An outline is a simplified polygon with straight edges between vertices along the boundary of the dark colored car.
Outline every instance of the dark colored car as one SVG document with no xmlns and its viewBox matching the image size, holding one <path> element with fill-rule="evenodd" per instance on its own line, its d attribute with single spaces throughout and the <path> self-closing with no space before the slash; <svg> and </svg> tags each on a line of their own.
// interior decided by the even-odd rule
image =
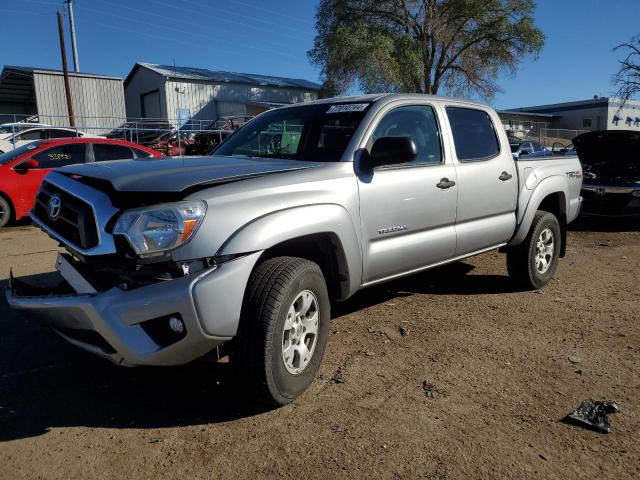
<svg viewBox="0 0 640 480">
<path fill-rule="evenodd" d="M 186 154 L 187 150 L 194 142 L 194 134 L 187 131 L 172 131 L 166 133 L 160 137 L 153 143 L 146 145 L 150 148 L 166 156 L 181 156 Z"/>
<path fill-rule="evenodd" d="M 521 156 L 540 157 L 548 156 L 552 156 L 552 151 L 546 150 L 544 146 L 538 142 L 534 141 L 521 141 L 519 142 L 510 142 L 510 147 L 513 157 L 517 159 Z"/>
<path fill-rule="evenodd" d="M 125 141 L 99 138 L 63 138 L 65 139 L 37 140 L 0 155 L 0 228 L 4 226 L 11 220 L 17 220 L 27 215 L 34 205 L 37 193 L 44 178 L 52 169 L 68 165 L 122 159 L 161 157 L 160 154 L 146 147 Z"/>
<path fill-rule="evenodd" d="M 162 137 L 168 133 L 176 130 L 169 122 L 160 120 L 144 120 L 127 122 L 107 134 L 105 138 L 118 139 L 134 142 L 145 146 L 149 146 L 157 142 Z"/>
<path fill-rule="evenodd" d="M 216 120 L 206 127 L 206 131 L 198 133 L 194 136 L 193 144 L 187 147 L 186 155 L 209 155 L 218 145 L 252 118 L 245 116 L 238 116 L 236 117 L 224 117 Z"/>
<path fill-rule="evenodd" d="M 583 167 L 582 206 L 582 213 L 589 215 L 596 215 L 622 217 L 640 217 L 640 133 L 634 131 L 618 130 L 588 132 L 579 136 L 572 140 Z"/>
</svg>

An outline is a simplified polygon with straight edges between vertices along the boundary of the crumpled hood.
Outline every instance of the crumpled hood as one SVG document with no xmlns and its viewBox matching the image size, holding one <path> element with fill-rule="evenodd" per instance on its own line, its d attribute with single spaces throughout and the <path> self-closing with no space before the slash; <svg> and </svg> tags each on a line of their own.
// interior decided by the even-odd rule
<svg viewBox="0 0 640 480">
<path fill-rule="evenodd" d="M 115 190 L 126 192 L 180 192 L 199 185 L 213 185 L 265 175 L 315 167 L 321 163 L 290 160 L 259 158 L 212 156 L 214 157 L 180 157 L 158 158 L 142 158 L 131 160 L 121 160 L 72 165 L 55 170 L 66 175 L 77 175 L 110 182 Z"/>
</svg>

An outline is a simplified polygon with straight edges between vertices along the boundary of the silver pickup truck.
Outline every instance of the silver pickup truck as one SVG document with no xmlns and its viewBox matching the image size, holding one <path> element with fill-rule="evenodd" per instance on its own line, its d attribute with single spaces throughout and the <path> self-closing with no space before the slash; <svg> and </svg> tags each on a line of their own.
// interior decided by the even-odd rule
<svg viewBox="0 0 640 480">
<path fill-rule="evenodd" d="M 549 281 L 565 251 L 567 224 L 579 215 L 582 171 L 577 156 L 513 159 L 506 134 L 495 111 L 481 104 L 436 96 L 391 94 L 328 99 L 276 109 L 254 118 L 219 146 L 211 158 L 142 159 L 83 164 L 62 168 L 47 175 L 31 215 L 36 223 L 67 250 L 58 256 L 59 286 L 39 289 L 12 277 L 7 296 L 10 305 L 42 318 L 69 342 L 121 365 L 174 365 L 189 362 L 213 351 L 230 356 L 246 384 L 264 400 L 279 405 L 291 402 L 311 384 L 323 358 L 333 302 L 347 299 L 362 288 L 496 249 L 505 252 L 509 276 L 526 288 L 539 289 Z"/>
</svg>

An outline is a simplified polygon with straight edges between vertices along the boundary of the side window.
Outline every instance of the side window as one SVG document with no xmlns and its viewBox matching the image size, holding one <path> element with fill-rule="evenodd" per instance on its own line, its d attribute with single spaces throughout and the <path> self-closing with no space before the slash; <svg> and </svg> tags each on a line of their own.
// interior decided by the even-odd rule
<svg viewBox="0 0 640 480">
<path fill-rule="evenodd" d="M 43 131 L 41 130 L 30 130 L 32 131 L 27 131 L 23 133 L 16 135 L 16 140 L 21 141 L 25 141 L 38 140 L 44 138 Z"/>
<path fill-rule="evenodd" d="M 492 122 L 489 116 L 485 111 L 476 109 L 460 107 L 447 107 L 447 115 L 451 126 L 457 157 L 461 162 L 478 161 L 486 160 L 495 156 L 499 153 L 500 149 L 497 136 Z"/>
<path fill-rule="evenodd" d="M 132 148 L 133 151 L 137 159 L 138 158 L 147 158 L 151 157 L 151 153 L 148 152 L 140 149 L 134 148 Z"/>
<path fill-rule="evenodd" d="M 371 147 L 376 140 L 383 137 L 410 137 L 415 143 L 417 150 L 417 156 L 410 164 L 441 164 L 443 159 L 438 125 L 433 107 L 424 105 L 409 106 L 399 107 L 387 113 L 377 126 L 369 142 Z"/>
<path fill-rule="evenodd" d="M 55 168 L 78 163 L 84 163 L 86 160 L 86 149 L 84 144 L 68 144 L 54 147 L 36 154 L 32 158 L 39 162 L 39 168 L 47 169 L 50 168 Z"/>
<path fill-rule="evenodd" d="M 96 162 L 126 159 L 133 159 L 133 154 L 129 147 L 120 145 L 100 144 L 93 144 L 94 155 L 94 159 Z"/>
<path fill-rule="evenodd" d="M 529 154 L 533 153 L 533 148 L 531 143 L 530 142 L 527 142 L 523 143 L 520 149 L 521 153 L 525 153 Z"/>
<path fill-rule="evenodd" d="M 50 129 L 48 130 L 47 131 L 47 137 L 50 138 L 74 138 L 77 136 L 75 131 L 66 130 L 62 129 Z"/>
</svg>

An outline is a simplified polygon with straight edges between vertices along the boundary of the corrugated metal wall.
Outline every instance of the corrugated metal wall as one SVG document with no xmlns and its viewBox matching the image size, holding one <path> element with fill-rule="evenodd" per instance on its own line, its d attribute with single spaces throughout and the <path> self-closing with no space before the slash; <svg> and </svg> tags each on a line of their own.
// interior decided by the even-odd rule
<svg viewBox="0 0 640 480">
<path fill-rule="evenodd" d="M 70 76 L 70 85 L 73 107 L 76 118 L 76 125 L 81 129 L 90 133 L 103 134 L 123 123 L 126 117 L 123 83 L 121 79 L 110 79 L 90 77 Z M 40 121 L 58 126 L 69 126 L 63 75 L 36 73 L 34 77 L 34 84 L 39 117 Z"/>
<path fill-rule="evenodd" d="M 317 99 L 317 93 L 307 90 L 272 87 L 254 87 L 242 84 L 212 84 L 197 82 L 187 82 L 167 81 L 165 88 L 168 118 L 176 118 L 178 109 L 189 109 L 193 119 L 214 119 L 227 115 L 246 115 L 246 105 L 252 103 L 279 103 L 288 104 Z"/>
</svg>

